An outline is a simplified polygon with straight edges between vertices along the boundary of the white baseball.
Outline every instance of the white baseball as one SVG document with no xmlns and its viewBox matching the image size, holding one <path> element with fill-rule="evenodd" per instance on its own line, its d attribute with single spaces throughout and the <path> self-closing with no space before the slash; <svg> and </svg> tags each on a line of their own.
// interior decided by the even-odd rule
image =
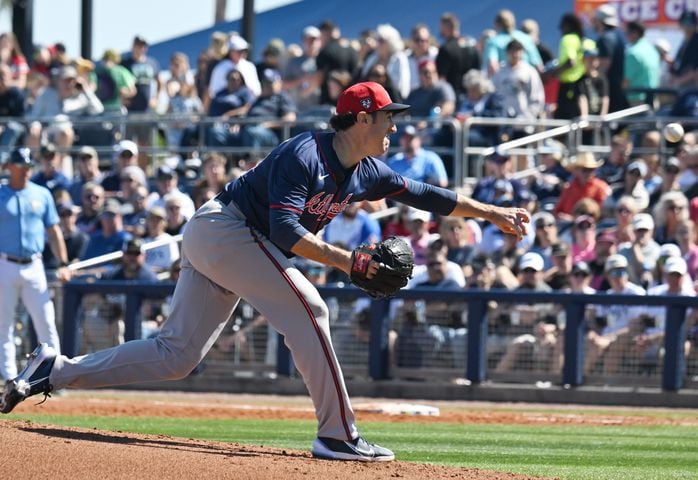
<svg viewBox="0 0 698 480">
<path fill-rule="evenodd" d="M 684 134 L 684 130 L 680 123 L 669 123 L 664 127 L 663 132 L 664 138 L 669 142 L 674 143 L 679 142 L 682 138 Z"/>
</svg>

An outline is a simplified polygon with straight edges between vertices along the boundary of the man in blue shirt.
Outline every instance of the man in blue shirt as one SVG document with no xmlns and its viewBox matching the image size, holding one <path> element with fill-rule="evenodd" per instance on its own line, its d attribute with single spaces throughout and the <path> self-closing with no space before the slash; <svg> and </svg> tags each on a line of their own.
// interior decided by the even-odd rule
<svg viewBox="0 0 698 480">
<path fill-rule="evenodd" d="M 40 147 L 41 170 L 31 177 L 31 182 L 49 189 L 53 193 L 55 189 L 68 190 L 71 183 L 69 179 L 59 170 L 62 157 L 56 150 L 56 146 L 50 143 Z"/>
<path fill-rule="evenodd" d="M 422 148 L 421 138 L 413 125 L 408 125 L 401 136 L 400 141 L 403 151 L 396 154 L 389 158 L 387 162 L 388 166 L 403 176 L 408 178 L 440 187 L 444 187 L 448 186 L 448 179 L 445 167 L 441 158 L 434 152 Z"/>
<path fill-rule="evenodd" d="M 63 267 L 67 264 L 67 252 L 58 223 L 58 217 L 52 197 L 48 190 L 29 181 L 33 164 L 29 149 L 21 148 L 12 152 L 6 166 L 9 171 L 9 182 L 0 184 L 0 377 L 8 381 L 17 375 L 16 352 L 14 337 L 15 309 L 20 297 L 30 315 L 39 341 L 59 350 L 59 339 L 55 324 L 55 314 L 49 291 L 42 261 L 46 233 L 53 253 Z M 67 279 L 67 271 L 62 267 L 58 273 L 59 278 Z"/>
<path fill-rule="evenodd" d="M 121 208 L 118 202 L 114 199 L 110 199 L 106 203 L 104 208 L 98 217 L 102 228 L 91 234 L 91 235 L 84 253 L 80 259 L 83 260 L 103 255 L 121 250 L 124 243 L 132 238 L 131 234 L 123 230 L 123 222 Z"/>
</svg>

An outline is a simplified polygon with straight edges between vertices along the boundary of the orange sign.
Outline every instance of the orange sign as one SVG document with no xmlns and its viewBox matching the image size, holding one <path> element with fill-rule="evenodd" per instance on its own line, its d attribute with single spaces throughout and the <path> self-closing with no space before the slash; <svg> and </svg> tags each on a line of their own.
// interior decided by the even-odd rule
<svg viewBox="0 0 698 480">
<path fill-rule="evenodd" d="M 600 0 L 575 0 L 575 12 L 588 22 L 593 17 L 594 12 L 600 5 L 609 4 L 615 7 L 621 22 L 638 21 L 647 26 L 675 26 L 681 13 L 685 10 L 698 11 L 698 0 L 620 0 L 616 1 Z"/>
</svg>

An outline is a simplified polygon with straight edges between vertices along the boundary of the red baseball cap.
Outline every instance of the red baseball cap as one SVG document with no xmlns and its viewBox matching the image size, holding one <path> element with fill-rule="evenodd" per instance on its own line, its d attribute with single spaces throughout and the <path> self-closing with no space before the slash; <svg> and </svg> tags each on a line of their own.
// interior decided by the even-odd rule
<svg viewBox="0 0 698 480">
<path fill-rule="evenodd" d="M 338 99 L 336 109 L 338 115 L 352 114 L 356 114 L 363 111 L 369 113 L 377 111 L 384 111 L 401 112 L 411 108 L 407 104 L 394 103 L 385 89 L 380 84 L 373 82 L 362 82 L 351 86 L 342 92 Z"/>
</svg>

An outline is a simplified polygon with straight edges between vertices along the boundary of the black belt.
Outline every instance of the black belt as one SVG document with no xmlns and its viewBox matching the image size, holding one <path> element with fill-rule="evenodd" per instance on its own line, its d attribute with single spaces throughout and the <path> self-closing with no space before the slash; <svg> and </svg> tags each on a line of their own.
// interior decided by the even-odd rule
<svg viewBox="0 0 698 480">
<path fill-rule="evenodd" d="M 226 205 L 229 205 L 233 199 L 231 195 L 226 190 L 222 190 L 221 192 L 216 195 L 215 199 L 221 202 Z"/>
<path fill-rule="evenodd" d="M 17 257 L 2 253 L 4 254 L 0 254 L 0 258 L 4 258 L 6 260 L 10 262 L 24 265 L 29 264 L 33 262 L 33 257 Z"/>
</svg>

